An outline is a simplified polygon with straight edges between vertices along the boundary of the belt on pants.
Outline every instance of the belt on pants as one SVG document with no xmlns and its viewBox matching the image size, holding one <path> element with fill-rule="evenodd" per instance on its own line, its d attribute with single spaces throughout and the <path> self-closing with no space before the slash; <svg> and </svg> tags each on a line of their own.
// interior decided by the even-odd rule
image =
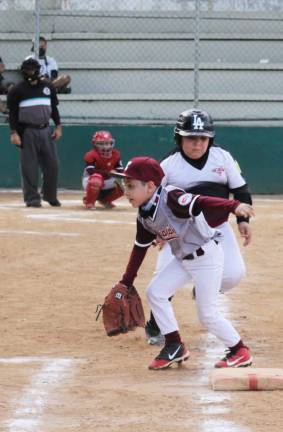
<svg viewBox="0 0 283 432">
<path fill-rule="evenodd" d="M 199 248 L 194 252 L 187 255 L 182 259 L 184 260 L 192 260 L 205 254 L 205 252 L 201 247 Z"/>
<path fill-rule="evenodd" d="M 205 252 L 201 247 L 199 248 L 195 251 L 194 252 L 187 255 L 182 259 L 184 260 L 192 260 L 196 258 L 204 255 L 205 253 Z M 213 241 L 217 244 L 218 244 L 218 241 L 216 240 Z"/>
<path fill-rule="evenodd" d="M 43 124 L 38 124 L 40 125 L 32 124 L 26 124 L 25 126 L 29 128 L 38 129 L 43 129 L 49 126 L 49 123 L 45 123 Z"/>
</svg>

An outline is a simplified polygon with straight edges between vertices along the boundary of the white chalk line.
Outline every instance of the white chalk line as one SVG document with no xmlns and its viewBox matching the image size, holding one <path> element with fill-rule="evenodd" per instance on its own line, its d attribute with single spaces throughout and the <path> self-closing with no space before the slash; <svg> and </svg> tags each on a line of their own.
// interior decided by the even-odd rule
<svg viewBox="0 0 283 432">
<path fill-rule="evenodd" d="M 30 212 L 35 210 L 28 209 L 24 209 L 24 210 L 26 214 L 45 215 L 55 215 L 59 217 L 75 217 L 86 218 L 93 217 L 91 216 L 97 217 L 102 216 L 100 217 L 105 218 L 106 214 L 108 216 L 118 216 L 123 215 L 136 216 L 138 212 L 121 211 L 109 210 L 98 209 L 93 209 L 85 210 L 87 209 L 70 210 L 72 211 L 62 209 L 57 211 L 46 211 L 42 212 L 40 208 L 40 210 L 36 210 L 36 213 L 31 213 Z"/>
<path fill-rule="evenodd" d="M 225 392 L 217 392 L 213 391 L 210 385 L 207 372 L 208 370 L 213 368 L 213 364 L 219 359 L 219 352 L 221 349 L 221 343 L 212 334 L 208 333 L 205 336 L 204 346 L 206 347 L 203 358 L 201 362 L 201 368 L 198 382 L 207 386 L 208 384 L 208 390 L 206 387 L 204 393 L 200 394 L 199 401 L 203 414 L 207 415 L 208 418 L 201 421 L 200 426 L 200 432 L 250 432 L 250 429 L 238 425 L 231 421 L 221 419 L 216 416 L 225 414 L 229 414 L 230 410 L 229 406 L 225 405 L 225 401 L 230 401 L 232 398 L 231 393 Z M 219 294 L 219 307 L 224 316 L 229 316 L 229 298 L 224 294 Z M 205 375 L 203 371 L 206 371 Z"/>
<path fill-rule="evenodd" d="M 35 362 L 42 363 L 51 361 L 55 361 L 59 359 L 58 358 L 47 356 L 27 356 L 29 357 L 23 356 L 17 356 L 13 357 L 0 357 L 0 364 L 22 364 L 37 363 Z M 81 363 L 85 362 L 85 360 L 81 358 L 71 358 L 67 357 L 69 358 L 60 358 L 59 360 L 65 361 L 72 361 L 72 363 Z"/>
<path fill-rule="evenodd" d="M 22 364 L 36 362 L 42 363 L 39 370 L 31 376 L 30 383 L 23 388 L 21 394 L 12 401 L 10 405 L 14 410 L 11 415 L 10 419 L 5 422 L 7 426 L 7 432 L 37 432 L 43 429 L 43 418 L 44 412 L 47 406 L 52 393 L 59 387 L 64 379 L 74 373 L 74 364 L 83 361 L 69 358 L 28 357 L 14 357 L 12 358 L 0 358 L 1 363 L 14 364 Z"/>
<path fill-rule="evenodd" d="M 81 234 L 77 233 L 73 233 L 53 232 L 34 231 L 18 230 L 0 230 L 0 236 L 1 234 L 14 235 L 28 235 L 47 236 L 53 236 L 58 237 L 56 236 L 69 237 L 77 237 L 81 235 Z"/>
<path fill-rule="evenodd" d="M 84 223 L 101 224 L 116 225 L 114 224 L 131 225 L 136 225 L 136 222 L 131 222 L 123 220 L 101 219 L 97 219 L 93 218 L 91 219 L 76 217 L 65 217 L 64 215 L 56 214 L 30 214 L 25 217 L 35 220 L 56 221 L 71 222 Z"/>
</svg>

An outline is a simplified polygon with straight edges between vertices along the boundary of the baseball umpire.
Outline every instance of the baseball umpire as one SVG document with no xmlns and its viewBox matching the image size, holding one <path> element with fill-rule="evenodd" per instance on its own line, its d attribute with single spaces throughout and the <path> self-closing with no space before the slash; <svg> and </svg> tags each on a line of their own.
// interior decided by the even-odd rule
<svg viewBox="0 0 283 432">
<path fill-rule="evenodd" d="M 13 87 L 8 94 L 7 100 L 9 111 L 9 120 L 11 131 L 11 143 L 20 148 L 20 161 L 24 201 L 27 207 L 41 207 L 41 195 L 38 189 L 38 172 L 40 167 L 42 173 L 42 199 L 48 202 L 52 206 L 59 207 L 61 204 L 57 197 L 57 184 L 59 164 L 55 140 L 58 140 L 62 134 L 59 111 L 57 107 L 58 103 L 56 92 L 52 84 L 44 82 L 40 78 L 40 66 L 37 60 L 31 58 L 24 61 L 21 66 L 21 72 L 23 80 Z M 54 122 L 56 126 L 52 134 L 49 124 L 50 117 Z"/>
</svg>

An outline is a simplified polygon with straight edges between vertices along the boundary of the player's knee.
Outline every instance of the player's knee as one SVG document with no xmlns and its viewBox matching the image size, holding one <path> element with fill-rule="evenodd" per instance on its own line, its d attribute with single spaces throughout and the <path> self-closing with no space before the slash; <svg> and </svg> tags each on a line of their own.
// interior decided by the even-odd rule
<svg viewBox="0 0 283 432">
<path fill-rule="evenodd" d="M 233 288 L 239 284 L 245 275 L 246 273 L 245 268 L 246 267 L 242 266 L 237 268 L 233 268 L 226 276 L 224 273 L 221 285 L 221 291 L 227 291 Z"/>
<path fill-rule="evenodd" d="M 153 292 L 151 291 L 153 291 L 151 287 L 151 285 L 149 285 L 146 290 L 146 296 L 148 301 L 150 302 L 152 297 L 153 297 Z"/>
<path fill-rule="evenodd" d="M 149 285 L 146 290 L 146 296 L 148 301 L 150 305 L 154 304 L 159 303 L 160 299 L 159 298 L 156 294 L 156 288 L 154 284 L 150 285 Z"/>
</svg>

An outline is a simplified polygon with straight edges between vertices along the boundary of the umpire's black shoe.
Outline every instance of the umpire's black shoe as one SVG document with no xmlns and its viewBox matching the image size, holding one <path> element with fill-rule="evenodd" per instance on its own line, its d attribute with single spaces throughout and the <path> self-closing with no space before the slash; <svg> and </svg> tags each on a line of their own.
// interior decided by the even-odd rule
<svg viewBox="0 0 283 432">
<path fill-rule="evenodd" d="M 56 207 L 60 207 L 61 206 L 61 202 L 57 199 L 56 200 L 50 201 L 47 202 L 52 206 Z"/>
<path fill-rule="evenodd" d="M 160 330 L 155 322 L 153 324 L 151 320 L 149 320 L 148 322 L 147 320 L 145 327 L 145 331 L 146 337 L 148 344 L 153 345 L 157 345 L 159 346 L 164 345 L 165 341 L 165 337 L 161 334 Z"/>
<path fill-rule="evenodd" d="M 188 359 L 190 354 L 188 350 L 183 342 L 179 343 L 172 343 L 164 346 L 164 347 L 156 358 L 149 364 L 149 369 L 154 370 L 163 369 L 168 368 L 171 364 L 175 362 L 180 363 Z"/>
<path fill-rule="evenodd" d="M 40 201 L 36 200 L 33 201 L 27 202 L 26 201 L 26 206 L 29 207 L 31 207 L 38 208 L 42 206 Z"/>
</svg>

